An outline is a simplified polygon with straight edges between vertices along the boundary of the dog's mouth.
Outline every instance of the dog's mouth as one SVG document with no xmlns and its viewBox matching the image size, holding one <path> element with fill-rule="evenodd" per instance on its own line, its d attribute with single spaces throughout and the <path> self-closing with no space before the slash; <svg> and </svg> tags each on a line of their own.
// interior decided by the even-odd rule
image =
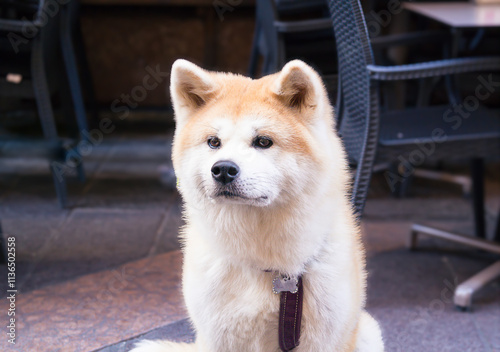
<svg viewBox="0 0 500 352">
<path fill-rule="evenodd" d="M 268 197 L 264 195 L 263 196 L 255 197 L 250 197 L 244 194 L 240 191 L 234 189 L 230 189 L 224 188 L 225 189 L 220 189 L 215 192 L 214 197 L 214 198 L 231 200 L 238 201 L 242 201 L 246 203 L 249 202 L 253 203 L 254 202 L 266 202 L 268 199 Z"/>
<path fill-rule="evenodd" d="M 236 198 L 246 199 L 250 199 L 249 198 L 239 193 L 234 192 L 226 190 L 222 190 L 216 193 L 216 197 Z"/>
</svg>

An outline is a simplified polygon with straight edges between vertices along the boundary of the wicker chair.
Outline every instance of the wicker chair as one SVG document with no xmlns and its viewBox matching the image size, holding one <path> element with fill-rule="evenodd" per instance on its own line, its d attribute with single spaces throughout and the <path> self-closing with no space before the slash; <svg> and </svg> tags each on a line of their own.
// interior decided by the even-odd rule
<svg viewBox="0 0 500 352">
<path fill-rule="evenodd" d="M 359 0 L 330 0 L 329 4 L 337 45 L 341 102 L 337 104 L 341 122 L 339 130 L 352 163 L 357 165 L 353 196 L 354 205 L 361 215 L 369 184 L 372 167 L 375 161 L 392 161 L 402 158 L 410 161 L 415 159 L 416 152 L 423 153 L 416 145 L 416 141 L 431 150 L 423 159 L 428 160 L 472 159 L 474 166 L 474 211 L 477 237 L 484 237 L 484 215 L 481 166 L 483 158 L 491 157 L 491 150 L 500 150 L 500 118 L 484 107 L 480 106 L 457 128 L 443 118 L 450 106 L 435 106 L 380 113 L 379 81 L 408 80 L 472 72 L 483 72 L 500 71 L 500 57 L 481 57 L 452 59 L 398 66 L 379 66 L 375 64 L 364 18 Z M 495 253 L 500 254 L 500 244 L 473 237 L 455 234 L 421 225 L 412 225 L 410 244 L 413 249 L 416 245 L 417 235 L 421 233 L 465 244 Z M 500 260 L 456 288 L 454 300 L 457 307 L 470 308 L 473 293 L 500 274 Z"/>
<path fill-rule="evenodd" d="M 288 61 L 293 58 L 299 58 L 312 64 L 324 74 L 331 74 L 337 72 L 332 72 L 331 57 L 335 55 L 335 49 L 331 22 L 329 18 L 326 0 L 256 0 L 256 23 L 248 73 L 252 77 L 258 76 L 258 58 L 262 55 L 263 61 L 261 74 L 265 75 L 277 72 Z"/>
<path fill-rule="evenodd" d="M 40 157 L 48 159 L 59 203 L 64 208 L 67 204 L 66 176 L 70 170 L 65 168 L 66 157 L 71 152 L 75 155 L 79 140 L 85 138 L 84 130 L 88 130 L 85 110 L 82 100 L 73 49 L 69 36 L 77 2 L 71 1 L 65 5 L 60 5 L 59 10 L 54 14 L 50 4 L 43 0 L 2 1 L 0 3 L 3 15 L 0 19 L 0 54 L 2 58 L 0 65 L 0 96 L 6 97 L 35 99 L 44 137 L 36 139 L 5 136 L 0 136 L 0 156 L 19 157 Z M 60 97 L 62 110 L 69 127 L 70 138 L 60 138 L 56 127 L 51 99 L 56 92 Z M 71 168 L 72 173 L 76 172 L 83 183 L 85 176 L 81 158 L 75 169 Z M 13 82 L 6 77 L 10 73 L 18 74 L 22 79 L 18 82 Z"/>
</svg>

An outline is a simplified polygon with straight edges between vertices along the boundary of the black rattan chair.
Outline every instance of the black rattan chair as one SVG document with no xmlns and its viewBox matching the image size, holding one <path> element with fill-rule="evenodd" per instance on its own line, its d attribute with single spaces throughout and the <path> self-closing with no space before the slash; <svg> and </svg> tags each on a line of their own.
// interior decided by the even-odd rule
<svg viewBox="0 0 500 352">
<path fill-rule="evenodd" d="M 70 0 L 66 5 L 61 7 L 60 36 L 61 46 L 66 75 L 69 83 L 71 98 L 73 102 L 77 126 L 80 133 L 80 138 L 86 139 L 85 135 L 81 135 L 81 131 L 88 130 L 86 111 L 87 109 L 95 124 L 98 120 L 98 111 L 93 84 L 83 40 L 80 22 L 80 1 L 76 0 Z M 88 104 L 84 105 L 83 96 L 85 96 L 87 103 Z"/>
<path fill-rule="evenodd" d="M 301 59 L 313 65 L 324 74 L 332 74 L 331 57 L 335 55 L 335 49 L 331 22 L 328 15 L 328 8 L 325 0 L 256 0 L 256 22 L 252 50 L 248 72 L 249 76 L 254 77 L 258 76 L 257 72 L 258 66 L 258 58 L 262 56 L 263 60 L 261 75 L 271 74 L 281 69 L 285 63 L 294 58 Z"/>
<path fill-rule="evenodd" d="M 20 136 L 0 136 L 0 156 L 17 157 L 42 157 L 48 159 L 59 203 L 65 208 L 67 202 L 66 175 L 76 172 L 81 181 L 85 179 L 82 160 L 73 160 L 69 168 L 66 162 L 68 154 L 73 150 L 72 155 L 76 155 L 77 144 L 84 135 L 83 131 L 88 130 L 85 111 L 82 101 L 75 61 L 68 37 L 71 32 L 70 23 L 76 2 L 72 1 L 66 5 L 60 5 L 54 13 L 51 3 L 41 0 L 30 0 L 10 1 L 2 0 L 1 4 L 0 33 L 0 54 L 2 58 L 0 65 L 0 97 L 35 99 L 44 137 L 36 139 Z M 51 99 L 57 92 L 59 94 L 65 117 L 70 126 L 70 138 L 60 138 L 57 131 Z M 13 82 L 8 78 L 7 74 L 16 74 L 21 78 L 20 82 Z"/>
<path fill-rule="evenodd" d="M 375 64 L 364 17 L 359 0 L 330 0 L 329 5 L 332 18 L 337 46 L 340 89 L 340 100 L 337 104 L 341 122 L 339 130 L 352 163 L 357 165 L 353 197 L 358 213 L 361 214 L 369 185 L 372 167 L 375 161 L 392 161 L 402 158 L 410 161 L 415 159 L 416 152 L 424 153 L 416 144 L 432 146 L 432 151 L 423 156 L 426 161 L 436 161 L 459 159 L 472 159 L 477 171 L 480 170 L 482 158 L 492 158 L 492 151 L 500 151 L 500 118 L 487 108 L 479 106 L 457 127 L 444 118 L 450 106 L 434 106 L 381 113 L 378 85 L 381 81 L 408 80 L 473 72 L 483 72 L 500 71 L 500 57 L 485 57 L 461 58 L 397 66 L 379 66 Z M 484 215 L 481 172 L 477 172 L 473 177 L 476 232 L 477 238 L 454 234 L 420 225 L 413 225 L 411 237 L 412 249 L 416 244 L 417 233 L 422 233 L 466 244 L 495 253 L 500 253 L 500 244 L 484 240 Z M 458 287 L 455 293 L 455 305 L 469 308 L 472 294 L 478 289 L 496 276 L 500 275 L 500 261 Z"/>
</svg>

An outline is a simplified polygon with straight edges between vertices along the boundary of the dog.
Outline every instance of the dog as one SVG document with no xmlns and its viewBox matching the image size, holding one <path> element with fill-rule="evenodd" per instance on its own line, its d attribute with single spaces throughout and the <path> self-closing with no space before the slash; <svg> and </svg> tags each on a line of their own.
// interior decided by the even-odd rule
<svg viewBox="0 0 500 352">
<path fill-rule="evenodd" d="M 298 277 L 302 288 L 300 337 L 291 348 L 297 352 L 384 351 L 382 336 L 378 323 L 364 310 L 366 291 L 365 261 L 359 226 L 350 199 L 351 180 L 345 150 L 335 130 L 334 113 L 321 78 L 311 67 L 299 60 L 289 61 L 280 72 L 255 80 L 239 75 L 207 71 L 181 58 L 172 65 L 170 90 L 175 114 L 176 127 L 172 151 L 172 159 L 184 205 L 185 226 L 181 232 L 184 258 L 183 269 L 183 292 L 188 313 L 196 333 L 196 342 L 191 344 L 162 341 L 141 341 L 132 352 L 275 352 L 283 350 L 279 341 L 280 329 L 281 296 L 272 291 L 298 288 Z"/>
</svg>

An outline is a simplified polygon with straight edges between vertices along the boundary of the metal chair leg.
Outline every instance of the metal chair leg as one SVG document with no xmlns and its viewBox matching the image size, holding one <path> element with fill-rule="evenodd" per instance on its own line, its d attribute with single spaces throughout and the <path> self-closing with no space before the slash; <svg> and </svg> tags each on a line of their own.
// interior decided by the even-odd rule
<svg viewBox="0 0 500 352">
<path fill-rule="evenodd" d="M 50 166 L 51 173 L 53 178 L 55 188 L 59 203 L 62 208 L 67 208 L 67 190 L 65 178 L 63 174 L 55 162 L 56 161 L 51 161 Z"/>
<path fill-rule="evenodd" d="M 439 238 L 479 249 L 496 254 L 500 254 L 500 245 L 490 241 L 482 239 L 464 235 L 462 235 L 419 224 L 413 224 L 411 228 L 411 236 L 417 236 L 413 233 L 425 234 L 430 236 Z"/>
<path fill-rule="evenodd" d="M 33 39 L 33 44 L 31 62 L 31 68 L 34 92 L 38 111 L 41 122 L 44 135 L 47 140 L 58 140 L 57 130 L 55 124 L 49 88 L 47 80 L 44 56 L 43 45 L 41 36 L 38 36 Z M 50 162 L 50 168 L 53 176 L 55 188 L 61 207 L 66 207 L 67 194 L 66 185 L 63 175 L 57 172 L 53 163 L 59 160 L 55 156 Z M 64 150 L 61 144 L 60 154 L 64 155 Z"/>
<path fill-rule="evenodd" d="M 86 112 L 82 94 L 80 76 L 78 70 L 75 54 L 75 47 L 73 44 L 72 38 L 70 9 L 66 6 L 62 8 L 61 23 L 61 28 L 60 32 L 62 56 L 66 72 L 63 78 L 66 81 L 60 86 L 68 85 L 69 96 L 72 104 L 66 104 L 72 106 L 71 117 L 76 118 L 77 132 L 78 132 L 74 137 L 78 140 L 87 140 L 88 125 Z M 79 161 L 77 168 L 78 180 L 83 183 L 86 179 L 83 161 Z"/>
<path fill-rule="evenodd" d="M 87 117 L 83 100 L 79 75 L 75 55 L 75 49 L 72 41 L 69 11 L 68 7 L 63 7 L 61 19 L 61 28 L 60 35 L 61 41 L 62 55 L 66 71 L 68 81 L 75 114 L 79 132 L 80 132 L 80 138 L 84 139 L 86 138 L 82 131 L 88 131 Z"/>
<path fill-rule="evenodd" d="M 454 295 L 454 304 L 459 308 L 463 310 L 471 308 L 472 301 L 472 297 L 475 293 L 497 277 L 500 277 L 500 261 L 495 262 L 495 263 L 484 269 L 456 287 Z"/>
<path fill-rule="evenodd" d="M 416 249 L 418 234 L 424 234 L 435 237 L 462 244 L 496 254 L 500 254 L 500 244 L 485 240 L 484 239 L 461 235 L 438 229 L 418 224 L 412 224 L 408 245 L 410 249 Z M 473 276 L 464 282 L 457 286 L 454 295 L 454 302 L 457 307 L 465 310 L 471 307 L 472 299 L 473 294 L 482 288 L 488 283 L 500 275 L 500 261 L 497 262 Z"/>
<path fill-rule="evenodd" d="M 463 195 L 468 197 L 472 191 L 472 182 L 470 177 L 466 176 L 449 173 L 441 171 L 437 171 L 418 168 L 416 168 L 413 175 L 416 177 L 453 183 L 461 186 Z"/>
<path fill-rule="evenodd" d="M 74 42 L 75 52 L 78 64 L 81 74 L 80 76 L 83 89 L 87 104 L 87 109 L 94 123 L 97 123 L 99 118 L 98 107 L 94 87 L 94 83 L 92 78 L 89 64 L 84 45 L 83 37 L 79 23 L 76 27 L 76 31 L 74 35 Z"/>
<path fill-rule="evenodd" d="M 410 232 L 410 237 L 409 235 L 407 246 L 409 250 L 414 250 L 417 248 L 418 242 L 418 231 L 413 229 L 413 225 Z"/>
</svg>

